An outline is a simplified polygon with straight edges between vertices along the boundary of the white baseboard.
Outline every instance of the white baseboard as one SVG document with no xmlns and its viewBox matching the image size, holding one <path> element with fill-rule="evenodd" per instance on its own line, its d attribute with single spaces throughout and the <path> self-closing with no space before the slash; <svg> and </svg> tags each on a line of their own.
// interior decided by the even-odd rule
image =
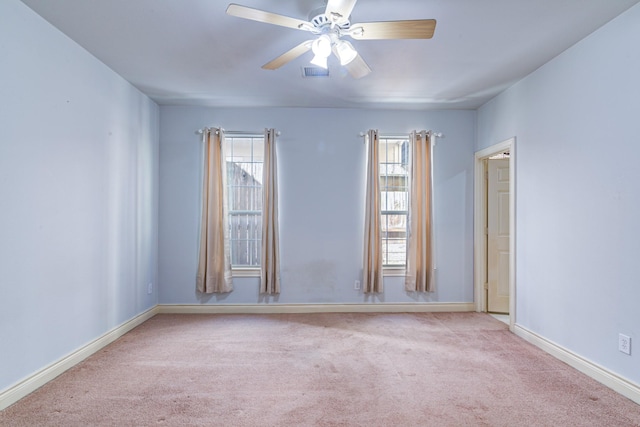
<svg viewBox="0 0 640 427">
<path fill-rule="evenodd" d="M 158 313 L 158 305 L 150 309 L 106 333 L 100 337 L 63 358 L 42 369 L 20 382 L 1 392 L 0 393 L 0 410 L 4 409 L 21 399 L 82 361 L 152 317 Z"/>
<path fill-rule="evenodd" d="M 640 385 L 634 383 L 621 377 L 614 373 L 588 360 L 529 330 L 519 325 L 515 325 L 512 332 L 560 360 L 633 401 L 640 404 Z"/>
<path fill-rule="evenodd" d="M 475 311 L 475 303 L 399 303 L 361 304 L 356 303 L 352 304 L 221 304 L 199 305 L 158 305 L 159 313 L 166 314 L 271 314 L 294 313 L 330 313 L 334 312 L 347 313 L 375 313 L 388 312 L 392 313 L 411 312 L 468 312 Z"/>
</svg>

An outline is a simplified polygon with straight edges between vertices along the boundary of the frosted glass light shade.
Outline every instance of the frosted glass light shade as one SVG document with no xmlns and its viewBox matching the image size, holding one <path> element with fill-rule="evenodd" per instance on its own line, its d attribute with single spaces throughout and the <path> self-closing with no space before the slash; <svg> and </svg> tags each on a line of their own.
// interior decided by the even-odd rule
<svg viewBox="0 0 640 427">
<path fill-rule="evenodd" d="M 313 64 L 326 69 L 328 68 L 327 61 L 328 56 L 331 54 L 331 40 L 329 36 L 324 34 L 314 40 L 312 46 L 312 50 L 314 54 L 314 58 L 310 61 Z"/>
<path fill-rule="evenodd" d="M 347 41 L 340 40 L 336 44 L 336 53 L 340 61 L 341 65 L 346 65 L 355 59 L 358 54 L 354 47 Z"/>
<path fill-rule="evenodd" d="M 326 69 L 328 68 L 327 59 L 327 57 L 325 57 L 318 55 L 314 55 L 313 59 L 310 62 L 315 65 L 323 68 Z"/>
<path fill-rule="evenodd" d="M 312 48 L 313 53 L 317 56 L 321 56 L 327 58 L 331 53 L 331 40 L 329 36 L 325 34 L 323 34 L 313 41 Z"/>
</svg>

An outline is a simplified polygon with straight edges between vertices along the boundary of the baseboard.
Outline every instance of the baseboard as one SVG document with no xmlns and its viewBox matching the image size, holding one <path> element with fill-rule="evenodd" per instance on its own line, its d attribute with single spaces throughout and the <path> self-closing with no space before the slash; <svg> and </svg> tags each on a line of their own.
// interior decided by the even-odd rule
<svg viewBox="0 0 640 427">
<path fill-rule="evenodd" d="M 8 388 L 0 393 L 0 410 L 4 409 L 37 389 L 109 344 L 152 317 L 158 313 L 158 305 L 150 309 L 106 333 L 100 337 L 63 358 L 42 369 L 20 382 Z"/>
<path fill-rule="evenodd" d="M 640 385 L 633 383 L 602 367 L 576 354 L 541 336 L 519 325 L 515 325 L 513 331 L 517 335 L 560 360 L 633 401 L 640 404 Z"/>
<path fill-rule="evenodd" d="M 475 311 L 475 303 L 404 303 L 364 304 L 353 303 L 355 304 L 220 304 L 198 305 L 174 305 L 170 304 L 158 306 L 159 313 L 164 314 L 272 314 L 295 313 L 330 313 L 334 312 L 347 313 L 351 312 L 374 313 L 389 312 L 393 313 L 410 312 L 466 312 Z"/>
</svg>

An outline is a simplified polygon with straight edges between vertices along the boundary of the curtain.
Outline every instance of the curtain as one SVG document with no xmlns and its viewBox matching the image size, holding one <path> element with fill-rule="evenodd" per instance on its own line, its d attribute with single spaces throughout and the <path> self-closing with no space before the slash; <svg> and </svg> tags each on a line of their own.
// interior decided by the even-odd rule
<svg viewBox="0 0 640 427">
<path fill-rule="evenodd" d="M 377 130 L 369 130 L 366 136 L 367 148 L 366 204 L 365 211 L 364 251 L 363 268 L 363 291 L 366 293 L 377 293 L 383 291 L 382 251 L 381 232 L 380 192 L 379 163 L 379 143 Z"/>
<path fill-rule="evenodd" d="M 196 282 L 197 290 L 204 293 L 225 293 L 233 290 L 229 243 L 228 236 L 227 202 L 225 197 L 226 189 L 226 161 L 224 151 L 224 134 L 222 129 L 206 129 L 203 133 L 204 153 L 204 174 L 202 208 L 201 229 L 199 259 Z"/>
<path fill-rule="evenodd" d="M 408 226 L 407 261 L 405 284 L 405 290 L 416 292 L 433 292 L 432 267 L 432 192 L 431 169 L 431 132 L 418 132 L 413 131 L 410 136 L 411 155 L 410 178 L 410 194 Z"/>
<path fill-rule="evenodd" d="M 276 148 L 276 133 L 274 129 L 265 129 L 264 142 L 263 177 L 263 205 L 262 222 L 261 271 L 261 276 L 260 293 L 273 294 L 280 293 L 279 245 L 278 208 L 277 173 Z"/>
</svg>

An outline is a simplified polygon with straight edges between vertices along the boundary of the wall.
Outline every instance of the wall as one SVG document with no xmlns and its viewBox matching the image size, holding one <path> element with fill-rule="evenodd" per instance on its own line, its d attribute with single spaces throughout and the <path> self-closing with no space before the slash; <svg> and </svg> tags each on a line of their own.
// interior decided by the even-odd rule
<svg viewBox="0 0 640 427">
<path fill-rule="evenodd" d="M 618 351 L 618 333 L 622 332 L 640 342 L 640 290 L 637 267 L 640 256 L 640 214 L 639 169 L 640 58 L 636 41 L 640 39 L 640 5 L 636 5 L 478 110 L 478 150 L 513 136 L 517 137 L 516 182 L 516 283 L 517 288 L 516 323 L 640 385 L 640 350 L 636 347 L 631 357 Z"/>
<path fill-rule="evenodd" d="M 0 7 L 0 197 L 0 391 L 58 360 L 156 304 L 157 294 L 147 295 L 148 282 L 157 283 L 158 107 L 124 80 L 17 0 L 2 0 Z"/>
<path fill-rule="evenodd" d="M 473 302 L 472 208 L 473 198 L 473 153 L 475 133 L 475 111 L 442 111 L 436 112 L 321 109 L 226 109 L 162 106 L 160 110 L 160 246 L 160 304 L 270 303 L 363 303 L 432 301 L 445 302 Z M 258 131 L 271 126 L 283 132 L 277 141 L 279 183 L 282 290 L 278 297 L 268 298 L 258 295 L 258 278 L 234 278 L 235 291 L 221 296 L 204 296 L 195 291 L 195 276 L 197 264 L 201 194 L 202 145 L 200 136 L 193 132 L 200 128 L 215 125 L 230 130 Z M 366 147 L 358 133 L 377 127 L 381 133 L 394 133 L 425 129 L 442 132 L 446 137 L 440 140 L 435 148 L 435 189 L 437 256 L 437 291 L 431 294 L 406 294 L 401 277 L 388 277 L 385 281 L 385 293 L 371 298 L 354 289 L 354 281 L 361 278 L 363 236 Z"/>
</svg>

